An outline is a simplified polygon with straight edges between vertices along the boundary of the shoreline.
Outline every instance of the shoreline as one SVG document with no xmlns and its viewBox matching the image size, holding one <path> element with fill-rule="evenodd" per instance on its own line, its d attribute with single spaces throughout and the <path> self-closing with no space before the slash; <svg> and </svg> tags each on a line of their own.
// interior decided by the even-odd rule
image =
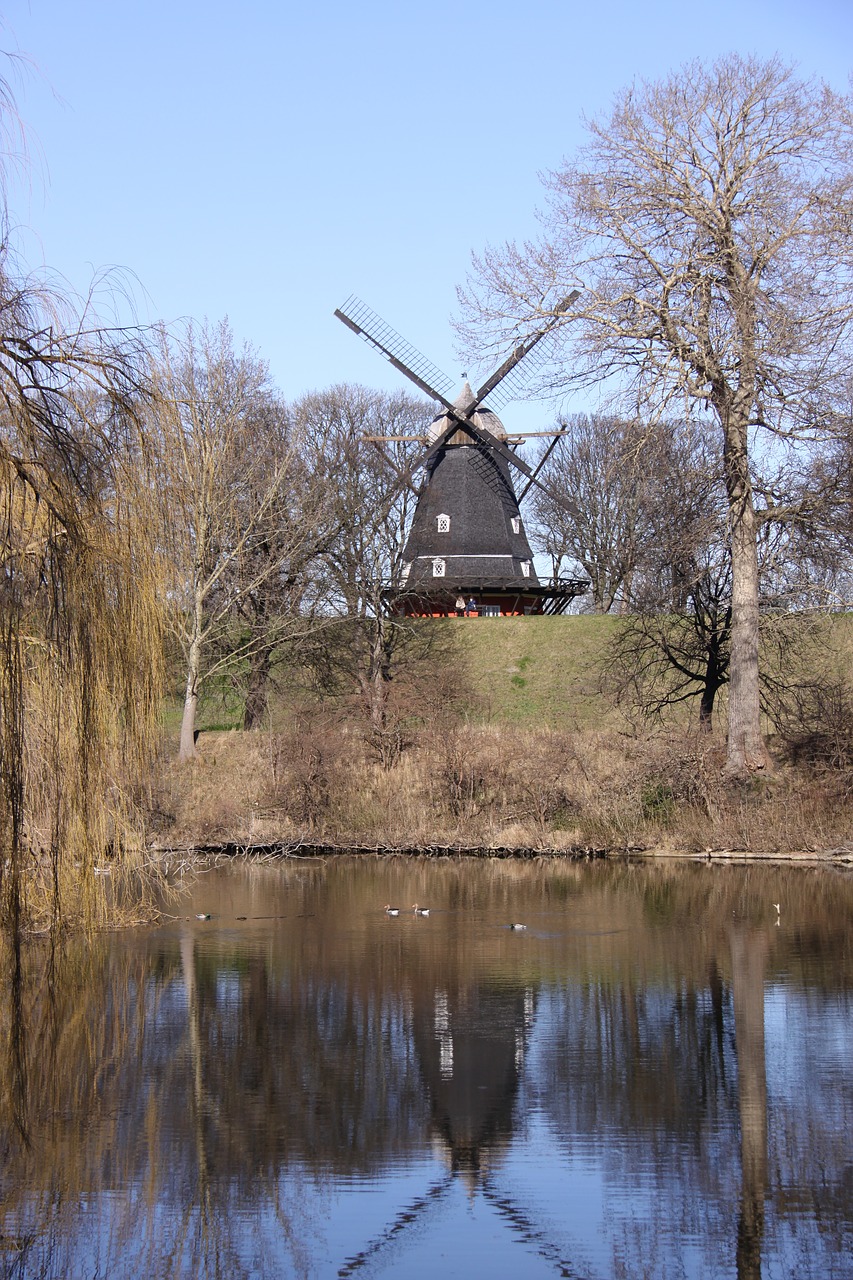
<svg viewBox="0 0 853 1280">
<path fill-rule="evenodd" d="M 608 861 L 651 862 L 660 860 L 731 864 L 744 863 L 783 863 L 787 865 L 853 867 L 853 847 L 818 850 L 794 850 L 786 852 L 727 849 L 695 851 L 633 845 L 623 846 L 579 846 L 557 849 L 509 846 L 428 845 L 424 846 L 348 845 L 294 840 L 251 844 L 232 842 L 157 847 L 148 851 L 159 858 L 242 858 L 263 861 L 323 859 L 333 857 L 417 858 L 428 859 L 469 858 L 473 860 L 512 860 L 525 861 L 546 860 L 576 862 Z"/>
</svg>

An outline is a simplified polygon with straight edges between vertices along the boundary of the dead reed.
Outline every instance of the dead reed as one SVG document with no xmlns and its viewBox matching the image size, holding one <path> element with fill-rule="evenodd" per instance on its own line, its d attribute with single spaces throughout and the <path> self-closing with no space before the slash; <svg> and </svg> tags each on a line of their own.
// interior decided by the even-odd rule
<svg viewBox="0 0 853 1280">
<path fill-rule="evenodd" d="M 658 848 L 692 853 L 719 850 L 769 852 L 837 848 L 848 840 L 853 807 L 853 771 L 781 763 L 771 780 L 734 788 L 721 780 L 724 743 L 708 735 L 673 733 L 628 737 L 609 731 L 520 730 L 506 725 L 458 725 L 440 735 L 423 732 L 392 767 L 382 766 L 355 732 L 328 722 L 282 733 L 211 733 L 200 736 L 200 759 L 190 771 L 163 766 L 157 802 L 161 817 L 156 842 L 177 847 L 226 843 L 247 846 L 302 839 L 334 845 L 504 847 L 541 850 Z"/>
</svg>

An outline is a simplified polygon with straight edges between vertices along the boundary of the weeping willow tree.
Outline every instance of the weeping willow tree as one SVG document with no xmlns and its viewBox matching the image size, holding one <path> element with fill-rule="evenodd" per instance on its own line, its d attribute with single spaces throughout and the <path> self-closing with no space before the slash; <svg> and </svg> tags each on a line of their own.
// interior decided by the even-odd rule
<svg viewBox="0 0 853 1280">
<path fill-rule="evenodd" d="M 137 411 L 142 393 L 138 335 L 99 328 L 88 313 L 21 278 L 6 237 L 0 245 L 0 749 L 0 898 L 4 920 L 13 926 L 75 918 L 97 923 L 112 911 L 140 867 L 142 849 L 136 790 L 156 724 L 161 644 L 155 556 L 144 514 L 146 451 Z"/>
</svg>

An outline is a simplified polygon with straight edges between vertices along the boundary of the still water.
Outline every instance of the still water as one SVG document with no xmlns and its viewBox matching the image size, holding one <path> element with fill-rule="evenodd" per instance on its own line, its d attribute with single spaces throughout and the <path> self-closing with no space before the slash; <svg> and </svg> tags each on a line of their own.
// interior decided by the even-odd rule
<svg viewBox="0 0 853 1280">
<path fill-rule="evenodd" d="M 27 1277 L 577 1277 L 853 1277 L 853 877 L 827 870 L 757 867 L 591 865 L 370 858 L 227 866 L 201 875 L 161 927 L 68 944 L 60 955 L 34 944 L 26 948 L 20 1000 L 2 1006 L 3 1074 L 0 1097 L 0 1275 Z"/>
</svg>

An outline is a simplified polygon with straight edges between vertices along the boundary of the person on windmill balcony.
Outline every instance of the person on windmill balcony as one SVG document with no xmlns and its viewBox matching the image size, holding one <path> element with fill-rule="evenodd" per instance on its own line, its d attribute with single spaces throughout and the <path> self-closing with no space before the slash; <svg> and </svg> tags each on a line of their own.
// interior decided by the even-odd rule
<svg viewBox="0 0 853 1280">
<path fill-rule="evenodd" d="M 466 614 L 466 607 L 464 597 L 460 595 L 456 598 L 455 605 L 455 609 L 457 616 Z"/>
<path fill-rule="evenodd" d="M 477 603 L 473 596 L 469 598 L 465 614 L 467 616 L 474 616 L 477 612 Z"/>
</svg>

